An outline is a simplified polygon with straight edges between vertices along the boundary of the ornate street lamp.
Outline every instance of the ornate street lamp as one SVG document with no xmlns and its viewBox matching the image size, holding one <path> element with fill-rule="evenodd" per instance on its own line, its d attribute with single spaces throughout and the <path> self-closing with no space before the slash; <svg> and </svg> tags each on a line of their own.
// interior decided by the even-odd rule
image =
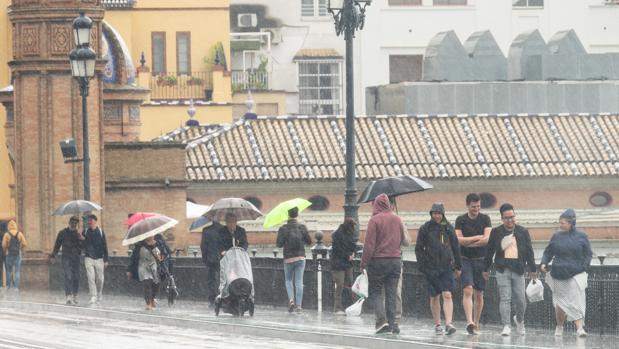
<svg viewBox="0 0 619 349">
<path fill-rule="evenodd" d="M 345 202 L 344 208 L 346 217 L 350 217 L 354 219 L 358 222 L 358 211 L 355 166 L 354 111 L 353 44 L 355 31 L 363 29 L 365 17 L 365 12 L 366 6 L 370 4 L 372 0 L 329 0 L 328 5 L 328 10 L 333 16 L 335 23 L 335 29 L 338 36 L 343 33 L 346 44 L 346 152 L 346 179 Z M 355 239 L 359 238 L 358 223 L 355 230 Z"/>
<path fill-rule="evenodd" d="M 96 53 L 90 46 L 91 31 L 93 22 L 89 17 L 85 16 L 84 12 L 80 12 L 80 15 L 72 23 L 76 48 L 70 52 L 69 57 L 71 64 L 71 68 L 72 76 L 78 81 L 80 88 L 80 94 L 82 98 L 83 147 L 84 176 L 84 200 L 90 200 L 90 172 L 89 167 L 90 163 L 89 152 L 89 142 L 88 123 L 87 100 L 89 92 L 89 81 L 95 76 Z"/>
</svg>

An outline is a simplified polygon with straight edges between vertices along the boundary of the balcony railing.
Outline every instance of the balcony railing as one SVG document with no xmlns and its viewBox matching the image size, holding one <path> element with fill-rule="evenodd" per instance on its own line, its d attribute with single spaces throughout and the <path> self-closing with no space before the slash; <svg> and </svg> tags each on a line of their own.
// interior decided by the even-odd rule
<svg viewBox="0 0 619 349">
<path fill-rule="evenodd" d="M 151 95 L 151 99 L 162 99 L 166 100 L 171 99 L 175 100 L 196 99 L 201 99 L 210 100 L 212 96 L 212 83 L 210 70 L 209 71 L 193 72 L 190 74 L 178 74 L 174 72 L 161 73 L 152 76 L 150 81 Z"/>
<path fill-rule="evenodd" d="M 232 70 L 232 88 L 234 92 L 249 89 L 254 90 L 266 90 L 270 89 L 269 78 L 269 73 L 265 71 L 238 71 Z"/>
</svg>

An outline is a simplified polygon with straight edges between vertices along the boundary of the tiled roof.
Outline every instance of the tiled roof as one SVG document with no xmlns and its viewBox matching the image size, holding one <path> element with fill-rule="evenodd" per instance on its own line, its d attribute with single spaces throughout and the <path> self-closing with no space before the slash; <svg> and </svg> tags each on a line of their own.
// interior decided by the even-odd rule
<svg viewBox="0 0 619 349">
<path fill-rule="evenodd" d="M 356 166 L 358 179 L 372 179 L 402 174 L 408 174 L 423 178 L 485 178 L 530 177 L 616 176 L 619 172 L 619 140 L 615 137 L 619 132 L 619 115 L 603 114 L 581 115 L 515 115 L 399 116 L 356 117 Z M 244 181 L 343 180 L 345 175 L 345 118 L 332 116 L 296 117 L 260 117 L 255 120 L 240 120 L 232 124 L 215 128 L 180 129 L 167 138 L 187 143 L 187 176 L 189 180 L 206 181 Z"/>
<path fill-rule="evenodd" d="M 102 0 L 101 2 L 104 7 L 109 8 L 130 8 L 134 6 L 135 0 Z"/>
<path fill-rule="evenodd" d="M 294 57 L 295 60 L 321 58 L 319 59 L 330 58 L 341 59 L 342 55 L 338 53 L 335 49 L 330 48 L 320 49 L 311 49 L 305 48 L 299 50 Z"/>
</svg>

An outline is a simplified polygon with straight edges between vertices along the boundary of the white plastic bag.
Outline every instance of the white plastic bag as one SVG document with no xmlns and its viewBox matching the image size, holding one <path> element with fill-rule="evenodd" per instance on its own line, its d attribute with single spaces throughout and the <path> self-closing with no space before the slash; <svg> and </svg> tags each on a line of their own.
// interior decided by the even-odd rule
<svg viewBox="0 0 619 349">
<path fill-rule="evenodd" d="M 360 316 L 362 311 L 362 306 L 365 300 L 365 298 L 359 298 L 359 299 L 345 310 L 347 316 Z"/>
<path fill-rule="evenodd" d="M 529 302 L 533 303 L 534 302 L 543 301 L 544 297 L 544 287 L 541 281 L 537 279 L 533 279 L 535 280 L 530 281 L 526 289 L 526 295 L 529 301 Z"/>
<path fill-rule="evenodd" d="M 358 276 L 355 281 L 351 288 L 353 292 L 359 296 L 359 297 L 366 298 L 369 296 L 368 285 L 368 281 L 367 274 L 364 272 Z"/>
</svg>

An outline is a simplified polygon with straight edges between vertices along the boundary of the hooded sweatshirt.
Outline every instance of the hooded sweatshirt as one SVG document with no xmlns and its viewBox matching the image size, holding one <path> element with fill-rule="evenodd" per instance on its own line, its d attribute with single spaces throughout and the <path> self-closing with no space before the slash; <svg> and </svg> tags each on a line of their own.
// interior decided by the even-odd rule
<svg viewBox="0 0 619 349">
<path fill-rule="evenodd" d="M 406 235 L 404 226 L 400 218 L 392 212 L 387 195 L 381 194 L 374 200 L 373 207 L 373 217 L 369 220 L 365 238 L 363 253 L 361 264 L 361 268 L 365 268 L 373 258 L 401 258 L 400 246 L 406 239 Z"/>
<path fill-rule="evenodd" d="M 431 219 L 424 224 L 419 228 L 415 250 L 419 271 L 426 273 L 430 273 L 436 271 L 442 271 L 454 269 L 461 270 L 461 260 L 460 247 L 453 227 L 446 219 L 443 205 L 439 203 L 434 203 L 429 213 L 431 217 L 432 212 L 438 212 L 442 214 L 442 221 L 438 223 Z"/>
<path fill-rule="evenodd" d="M 11 237 L 17 237 L 20 243 L 20 249 L 23 251 L 27 245 L 24 234 L 18 231 L 17 225 L 15 221 L 11 220 L 8 224 L 8 232 L 4 234 L 2 242 L 2 247 L 5 255 L 8 255 L 8 251 L 10 246 Z"/>
</svg>

